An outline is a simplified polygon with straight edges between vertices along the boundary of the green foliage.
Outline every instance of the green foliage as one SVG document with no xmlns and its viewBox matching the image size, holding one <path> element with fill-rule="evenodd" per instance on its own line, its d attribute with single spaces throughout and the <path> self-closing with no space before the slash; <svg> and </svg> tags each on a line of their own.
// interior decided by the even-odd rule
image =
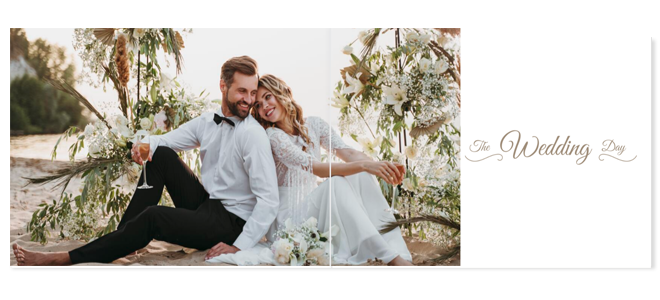
<svg viewBox="0 0 660 300">
<path fill-rule="evenodd" d="M 134 135 L 138 129 L 151 134 L 161 134 L 170 129 L 174 129 L 205 111 L 204 91 L 197 97 L 188 93 L 173 79 L 161 82 L 163 76 L 158 63 L 156 50 L 164 43 L 170 53 L 178 57 L 177 62 L 181 61 L 179 44 L 174 42 L 175 32 L 170 29 L 148 29 L 138 38 L 136 29 L 122 29 L 124 33 L 130 36 L 129 40 L 138 43 L 143 55 L 149 57 L 149 61 L 141 60 L 139 64 L 140 72 L 140 99 L 131 99 L 128 93 L 124 99 L 128 104 L 128 110 L 121 115 L 107 116 L 99 114 L 99 120 L 93 124 L 81 124 L 82 132 L 73 126 L 64 133 L 53 149 L 53 157 L 62 139 L 77 138 L 69 150 L 71 164 L 46 177 L 29 179 L 31 183 L 40 184 L 51 182 L 60 182 L 55 187 L 64 187 L 73 176 L 82 176 L 82 187 L 78 195 L 63 193 L 58 201 L 53 199 L 52 204 L 44 204 L 33 215 L 28 227 L 34 241 L 46 244 L 49 231 L 58 231 L 60 238 L 80 239 L 87 240 L 107 234 L 115 230 L 132 196 L 132 191 L 126 191 L 136 180 L 140 172 L 140 167 L 132 162 L 130 155 Z M 117 70 L 112 57 L 116 46 L 103 44 L 91 35 L 92 29 L 76 29 L 75 37 L 82 49 L 96 49 L 93 56 L 81 49 L 84 62 L 104 83 L 117 78 Z M 141 120 L 148 119 L 150 124 L 154 124 L 155 115 L 163 111 L 167 117 L 167 128 L 141 128 Z M 199 174 L 201 166 L 198 149 L 189 153 L 183 153 L 183 159 Z M 75 155 L 85 147 L 89 149 L 87 161 L 74 161 Z M 164 191 L 160 203 L 172 206 L 172 201 Z M 130 64 L 137 66 L 139 60 L 130 53 Z M 73 87 L 61 90 L 72 95 L 78 94 Z M 83 97 L 77 97 L 74 101 L 88 101 Z M 103 61 L 94 61 L 102 53 Z M 102 68 L 92 68 L 93 64 L 100 64 Z M 15 115 L 20 116 L 22 111 L 16 110 Z M 16 124 L 23 119 L 17 118 Z M 97 110 L 92 106 L 90 110 Z"/>
</svg>

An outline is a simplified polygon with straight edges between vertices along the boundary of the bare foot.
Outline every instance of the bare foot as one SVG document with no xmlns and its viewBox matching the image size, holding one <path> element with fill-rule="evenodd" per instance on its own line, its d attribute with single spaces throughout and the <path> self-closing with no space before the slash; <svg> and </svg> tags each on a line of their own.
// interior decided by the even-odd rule
<svg viewBox="0 0 660 300">
<path fill-rule="evenodd" d="M 70 258 L 68 252 L 56 252 L 52 253 L 40 252 L 35 252 L 27 250 L 21 247 L 16 244 L 13 244 L 12 247 L 15 257 L 17 261 L 17 265 L 22 266 L 55 266 L 70 265 L 71 263 Z"/>
<path fill-rule="evenodd" d="M 399 256 L 398 256 L 388 263 L 389 266 L 413 266 L 415 265 Z"/>
</svg>

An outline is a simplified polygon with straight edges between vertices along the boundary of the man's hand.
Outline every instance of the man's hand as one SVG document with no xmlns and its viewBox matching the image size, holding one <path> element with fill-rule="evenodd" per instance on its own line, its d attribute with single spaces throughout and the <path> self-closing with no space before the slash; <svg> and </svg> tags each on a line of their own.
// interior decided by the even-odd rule
<svg viewBox="0 0 660 300">
<path fill-rule="evenodd" d="M 228 245 L 222 242 L 220 242 L 209 250 L 206 255 L 205 260 L 218 256 L 222 254 L 233 253 L 240 251 L 240 249 L 232 245 Z"/>
<path fill-rule="evenodd" d="M 131 150 L 131 156 L 134 162 L 135 162 L 140 165 L 143 165 L 143 161 L 144 162 L 141 157 L 139 151 L 139 145 L 138 143 L 134 143 Z M 151 156 L 151 151 L 148 158 L 148 161 L 151 161 L 152 157 Z"/>
</svg>

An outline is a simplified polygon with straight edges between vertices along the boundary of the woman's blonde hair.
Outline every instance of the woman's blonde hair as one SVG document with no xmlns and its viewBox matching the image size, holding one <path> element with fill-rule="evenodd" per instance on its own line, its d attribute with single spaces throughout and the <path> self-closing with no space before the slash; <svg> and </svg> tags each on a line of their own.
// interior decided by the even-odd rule
<svg viewBox="0 0 660 300">
<path fill-rule="evenodd" d="M 258 87 L 263 87 L 273 94 L 277 101 L 283 106 L 286 120 L 291 123 L 294 131 L 294 135 L 298 135 L 302 137 L 305 142 L 312 147 L 314 146 L 309 137 L 307 128 L 304 126 L 303 111 L 302 107 L 294 101 L 290 87 L 281 79 L 268 73 L 259 79 Z M 264 128 L 275 127 L 275 124 L 261 118 L 256 109 L 252 109 L 252 115 Z"/>
</svg>

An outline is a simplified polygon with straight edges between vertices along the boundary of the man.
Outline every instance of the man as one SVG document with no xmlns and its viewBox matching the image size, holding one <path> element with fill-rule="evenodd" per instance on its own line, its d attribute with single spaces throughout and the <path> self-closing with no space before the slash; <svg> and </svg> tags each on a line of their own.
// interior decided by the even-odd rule
<svg viewBox="0 0 660 300">
<path fill-rule="evenodd" d="M 200 250 L 209 249 L 206 258 L 253 247 L 266 233 L 277 214 L 279 204 L 276 172 L 269 141 L 264 129 L 250 116 L 249 111 L 255 100 L 258 83 L 257 63 L 249 56 L 234 57 L 223 64 L 220 85 L 223 96 L 221 109 L 216 113 L 207 113 L 184 124 L 166 135 L 150 137 L 150 155 L 147 163 L 146 176 L 151 189 L 137 189 L 116 231 L 70 252 L 47 253 L 31 252 L 14 245 L 14 252 L 19 265 L 64 265 L 88 262 L 111 262 L 144 247 L 153 239 L 160 240 Z M 199 147 L 202 161 L 201 183 L 191 170 L 175 153 Z M 165 186 L 177 208 L 157 206 Z M 132 151 L 133 160 L 139 164 L 143 162 L 135 145 Z M 142 185 L 145 177 L 141 176 L 137 186 Z"/>
</svg>

